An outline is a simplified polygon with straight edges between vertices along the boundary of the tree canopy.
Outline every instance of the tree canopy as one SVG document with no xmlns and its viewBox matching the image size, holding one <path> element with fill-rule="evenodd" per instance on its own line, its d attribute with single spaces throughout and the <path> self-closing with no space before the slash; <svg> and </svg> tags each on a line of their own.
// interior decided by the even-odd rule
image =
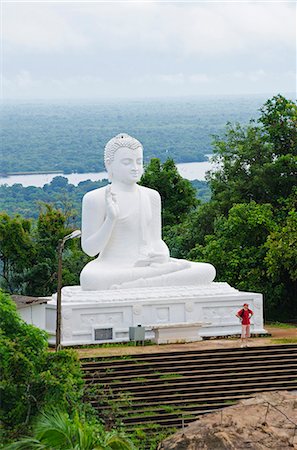
<svg viewBox="0 0 297 450">
<path fill-rule="evenodd" d="M 62 351 L 58 353 L 52 353 L 48 352 L 47 334 L 41 330 L 24 322 L 19 316 L 14 303 L 9 296 L 0 291 L 0 369 L 1 375 L 0 394 L 1 398 L 0 411 L 0 420 L 2 424 L 0 431 L 4 437 L 15 436 L 19 433 L 28 432 L 28 425 L 45 405 L 66 408 L 69 412 L 73 411 L 73 407 L 83 394 L 82 388 L 83 384 L 82 376 L 78 360 L 75 354 L 69 351 Z"/>
<path fill-rule="evenodd" d="M 217 268 L 217 280 L 227 281 L 233 286 L 243 290 L 260 292 L 264 294 L 265 315 L 268 319 L 281 320 L 293 320 L 297 318 L 296 241 L 297 226 L 296 221 L 297 192 L 296 188 L 297 172 L 297 103 L 278 95 L 266 102 L 260 110 L 260 117 L 256 120 L 251 120 L 248 125 L 227 123 L 225 136 L 214 138 L 214 158 L 217 167 L 207 175 L 211 190 L 211 198 L 209 202 L 198 206 L 185 220 L 169 229 L 165 228 L 165 239 L 171 249 L 174 256 L 211 262 Z"/>
<path fill-rule="evenodd" d="M 141 184 L 156 190 L 160 193 L 162 204 L 162 210 L 163 226 L 169 226 L 180 222 L 197 206 L 198 202 L 196 198 L 196 192 L 189 181 L 185 179 L 179 174 L 176 166 L 173 160 L 169 159 L 162 164 L 158 158 L 153 158 L 146 168 L 141 180 Z"/>
<path fill-rule="evenodd" d="M 0 286 L 8 292 L 34 296 L 45 296 L 52 295 L 57 289 L 57 271 L 58 259 L 57 248 L 59 240 L 74 230 L 67 223 L 69 218 L 62 211 L 44 203 L 37 221 L 24 219 L 19 216 L 11 217 L 4 213 L 0 213 L 0 258 L 2 262 L 0 277 Z M 78 284 L 80 271 L 90 259 L 80 248 L 80 243 L 74 240 L 68 243 L 64 253 L 63 274 L 63 280 L 65 284 Z"/>
<path fill-rule="evenodd" d="M 267 101 L 261 109 L 261 115 L 257 121 L 251 120 L 248 126 L 228 124 L 226 128 L 225 137 L 214 139 L 214 155 L 213 159 L 217 166 L 208 176 L 212 193 L 212 200 L 216 200 L 219 204 L 221 211 L 225 213 L 236 203 L 255 201 L 259 203 L 270 203 L 274 206 L 278 206 L 280 199 L 288 197 L 296 185 L 297 171 L 297 107 L 295 103 L 286 99 L 282 96 L 278 95 Z"/>
</svg>

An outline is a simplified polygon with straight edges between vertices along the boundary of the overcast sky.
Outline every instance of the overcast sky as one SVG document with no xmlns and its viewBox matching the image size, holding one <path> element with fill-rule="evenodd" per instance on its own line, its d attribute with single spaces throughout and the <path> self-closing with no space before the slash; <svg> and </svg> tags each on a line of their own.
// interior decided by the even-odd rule
<svg viewBox="0 0 297 450">
<path fill-rule="evenodd" d="M 27 99 L 46 98 L 93 99 L 117 97 L 143 97 L 182 96 L 206 94 L 270 94 L 296 92 L 296 2 L 273 2 L 249 1 L 223 2 L 219 1 L 173 2 L 160 1 L 76 2 L 49 2 L 3 1 L 2 6 L 2 35 L 3 95 L 5 99 L 14 98 Z"/>
</svg>

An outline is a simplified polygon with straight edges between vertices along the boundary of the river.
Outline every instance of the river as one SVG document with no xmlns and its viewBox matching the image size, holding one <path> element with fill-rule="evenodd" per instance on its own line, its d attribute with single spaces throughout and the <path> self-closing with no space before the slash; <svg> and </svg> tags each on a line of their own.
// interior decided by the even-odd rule
<svg viewBox="0 0 297 450">
<path fill-rule="evenodd" d="M 108 177 L 106 172 L 99 172 L 97 173 L 75 173 L 71 174 L 55 173 L 38 174 L 16 175 L 5 177 L 0 177 L 0 185 L 5 185 L 11 186 L 18 183 L 23 185 L 25 187 L 31 186 L 42 187 L 46 184 L 50 183 L 55 176 L 62 176 L 68 179 L 69 183 L 76 185 L 85 180 L 97 181 Z M 206 171 L 210 170 L 212 165 L 208 160 L 203 162 L 194 162 L 177 164 L 178 172 L 185 178 L 189 180 L 204 180 Z"/>
</svg>

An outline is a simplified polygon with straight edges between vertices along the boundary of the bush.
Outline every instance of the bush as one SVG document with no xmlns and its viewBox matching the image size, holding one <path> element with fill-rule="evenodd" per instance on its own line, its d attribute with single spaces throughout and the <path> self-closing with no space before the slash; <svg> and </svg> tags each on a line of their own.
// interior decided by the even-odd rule
<svg viewBox="0 0 297 450">
<path fill-rule="evenodd" d="M 0 391 L 1 402 L 0 409 L 0 420 L 2 424 L 1 433 L 4 439 L 14 438 L 23 433 L 27 434 L 33 419 L 45 405 L 64 408 L 67 412 L 71 412 L 76 409 L 78 401 L 82 398 L 83 390 L 83 381 L 79 362 L 74 352 L 64 350 L 58 353 L 49 352 L 46 332 L 26 323 L 19 317 L 14 303 L 9 296 L 0 291 L 0 370 L 1 374 Z"/>
</svg>

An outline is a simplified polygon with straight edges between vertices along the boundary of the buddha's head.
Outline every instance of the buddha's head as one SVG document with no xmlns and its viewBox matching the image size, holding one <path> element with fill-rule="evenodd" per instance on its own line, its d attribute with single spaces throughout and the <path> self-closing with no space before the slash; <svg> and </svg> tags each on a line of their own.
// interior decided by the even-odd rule
<svg viewBox="0 0 297 450">
<path fill-rule="evenodd" d="M 141 143 L 136 139 L 124 133 L 122 133 L 111 139 L 106 145 L 104 153 L 104 162 L 110 181 L 119 181 L 123 183 L 132 184 L 139 181 L 143 172 L 143 148 Z"/>
</svg>

